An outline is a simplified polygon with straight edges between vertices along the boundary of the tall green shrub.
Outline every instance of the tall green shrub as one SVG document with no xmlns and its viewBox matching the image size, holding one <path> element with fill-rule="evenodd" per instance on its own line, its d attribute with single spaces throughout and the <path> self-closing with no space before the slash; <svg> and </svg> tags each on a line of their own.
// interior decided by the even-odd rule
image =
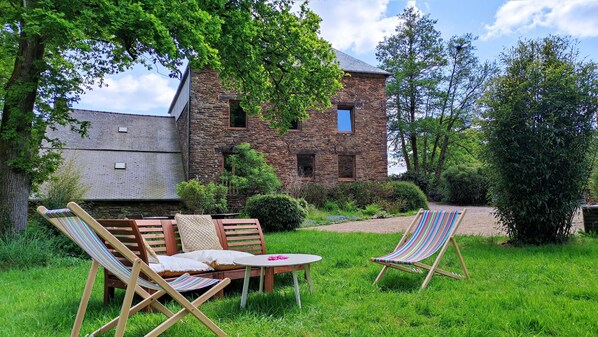
<svg viewBox="0 0 598 337">
<path fill-rule="evenodd" d="M 569 238 L 573 216 L 587 178 L 588 168 L 587 153 L 592 134 L 592 119 L 598 108 L 598 76 L 596 64 L 580 62 L 573 42 L 566 38 L 551 36 L 544 39 L 521 41 L 514 47 L 502 53 L 503 72 L 491 85 L 484 100 L 486 107 L 486 158 L 490 167 L 492 199 L 497 208 L 496 215 L 514 243 L 531 244 L 562 243 Z"/>
<path fill-rule="evenodd" d="M 402 181 L 396 181 L 392 182 L 387 182 L 389 190 L 390 188 L 390 193 L 388 198 L 391 200 L 404 200 L 404 209 L 399 210 L 402 212 L 416 210 L 421 208 L 428 209 L 428 205 L 426 196 L 419 187 L 414 184 L 410 182 Z"/>
<path fill-rule="evenodd" d="M 250 195 L 257 194 L 265 194 L 274 192 L 280 189 L 282 185 L 272 166 L 266 163 L 264 154 L 250 147 L 249 143 L 244 143 L 235 147 L 235 153 L 226 156 L 225 168 L 227 168 L 221 177 L 222 181 L 229 183 L 236 188 L 239 193 Z"/>
<path fill-rule="evenodd" d="M 272 194 L 268 195 L 256 195 L 249 198 L 246 203 L 245 211 L 250 217 L 259 219 L 261 226 L 265 232 L 269 232 L 286 231 L 298 228 L 304 220 L 307 214 L 305 208 L 301 206 L 300 201 L 284 194 Z"/>
<path fill-rule="evenodd" d="M 82 203 L 89 187 L 82 182 L 82 170 L 72 157 L 62 163 L 45 184 L 41 188 L 41 194 L 43 205 L 49 209 L 65 208 L 68 202 L 75 201 L 73 202 Z M 58 254 L 81 257 L 87 255 L 78 245 L 73 242 L 49 222 L 42 217 L 38 215 L 34 218 L 33 223 L 39 223 L 39 227 L 27 228 L 32 233 L 19 237 L 23 239 L 27 237 L 38 238 L 47 235 L 52 236 L 51 242 Z"/>
<path fill-rule="evenodd" d="M 487 203 L 488 186 L 489 182 L 485 174 L 480 165 L 459 165 L 451 167 L 443 172 L 441 179 L 441 183 L 443 188 L 446 202 L 461 205 L 483 205 Z"/>
<path fill-rule="evenodd" d="M 190 179 L 192 180 L 182 182 L 176 185 L 177 194 L 187 209 L 198 212 L 202 214 L 210 214 L 224 212 L 227 210 L 227 187 L 222 185 L 218 185 L 212 182 L 205 185 L 196 179 Z"/>
<path fill-rule="evenodd" d="M 594 203 L 598 203 L 598 166 L 595 166 L 593 171 L 590 177 L 589 186 L 589 188 L 592 199 Z"/>
</svg>

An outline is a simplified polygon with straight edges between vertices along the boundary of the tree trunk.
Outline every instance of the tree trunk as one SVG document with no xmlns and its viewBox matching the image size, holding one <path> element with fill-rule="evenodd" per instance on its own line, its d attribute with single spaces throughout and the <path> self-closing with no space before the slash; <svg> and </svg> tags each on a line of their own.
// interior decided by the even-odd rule
<svg viewBox="0 0 598 337">
<path fill-rule="evenodd" d="M 33 112 L 40 76 L 43 70 L 43 59 L 45 47 L 41 36 L 28 36 L 24 33 L 20 33 L 19 48 L 12 74 L 5 87 L 5 98 L 0 129 L 0 213 L 7 215 L 10 224 L 2 224 L 0 231 L 5 232 L 11 229 L 23 230 L 27 225 L 28 200 L 31 190 L 31 179 L 26 168 L 31 164 L 30 151 L 38 147 L 31 147 Z"/>
</svg>

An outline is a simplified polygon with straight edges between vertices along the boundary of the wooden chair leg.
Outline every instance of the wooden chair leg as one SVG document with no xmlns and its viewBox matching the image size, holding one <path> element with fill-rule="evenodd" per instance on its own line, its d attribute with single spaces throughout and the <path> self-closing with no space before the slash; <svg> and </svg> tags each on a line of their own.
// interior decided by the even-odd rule
<svg viewBox="0 0 598 337">
<path fill-rule="evenodd" d="M 382 278 L 386 271 L 388 267 L 389 266 L 384 265 L 381 271 L 378 275 L 373 284 L 375 284 Z"/>
<path fill-rule="evenodd" d="M 133 263 L 130 280 L 126 290 L 125 295 L 121 309 L 118 323 L 116 328 L 115 337 L 122 337 L 124 333 L 128 319 L 134 294 L 135 294 L 135 287 L 139 278 L 141 268 L 141 264 L 142 260 L 138 259 Z"/>
<path fill-rule="evenodd" d="M 71 333 L 71 337 L 78 337 L 79 335 L 82 324 L 87 307 L 99 266 L 99 264 L 94 260 L 91 265 L 87 280 L 85 285 L 84 290 L 79 307 L 77 313 L 74 325 Z"/>
<path fill-rule="evenodd" d="M 469 279 L 470 277 L 462 255 L 454 237 L 450 237 L 452 238 L 450 239 L 455 249 L 464 273 L 465 278 Z"/>
</svg>

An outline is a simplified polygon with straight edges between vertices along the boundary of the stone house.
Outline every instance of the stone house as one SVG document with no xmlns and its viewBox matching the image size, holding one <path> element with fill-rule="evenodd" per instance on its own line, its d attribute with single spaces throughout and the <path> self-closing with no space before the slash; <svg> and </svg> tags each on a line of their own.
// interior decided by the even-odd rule
<svg viewBox="0 0 598 337">
<path fill-rule="evenodd" d="M 175 189 L 176 183 L 196 177 L 206 181 L 218 181 L 224 169 L 224 157 L 234 152 L 236 144 L 247 143 L 266 154 L 266 161 L 272 165 L 286 187 L 297 187 L 305 183 L 316 183 L 330 186 L 343 181 L 370 180 L 385 180 L 387 176 L 386 109 L 385 83 L 388 73 L 340 52 L 336 51 L 339 65 L 348 75 L 343 78 L 343 87 L 332 100 L 333 106 L 325 112 L 313 112 L 308 120 L 296 124 L 284 136 L 280 136 L 262 120 L 247 116 L 238 103 L 238 96 L 223 89 L 216 71 L 187 69 L 169 109 L 169 116 L 152 116 L 82 110 L 72 110 L 72 116 L 78 120 L 90 122 L 89 137 L 83 138 L 66 127 L 48 130 L 49 137 L 61 139 L 65 144 L 62 155 L 68 160 L 72 159 L 81 170 L 83 184 L 90 188 L 84 199 L 93 204 L 94 216 L 101 217 L 162 215 L 182 209 Z"/>
<path fill-rule="evenodd" d="M 333 107 L 323 112 L 312 112 L 308 120 L 296 123 L 284 136 L 280 136 L 265 122 L 256 117 L 248 117 L 239 105 L 237 94 L 224 91 L 216 71 L 187 69 L 169 110 L 169 114 L 175 117 L 181 148 L 185 178 L 199 178 L 205 181 L 217 181 L 224 170 L 224 162 L 226 155 L 234 152 L 235 145 L 248 142 L 252 147 L 267 154 L 266 161 L 274 167 L 278 175 L 286 186 L 308 182 L 331 186 L 340 181 L 369 180 L 386 180 L 387 174 L 386 112 L 385 80 L 389 74 L 341 52 L 336 51 L 340 66 L 348 75 L 343 78 L 343 88 L 332 100 Z"/>
</svg>

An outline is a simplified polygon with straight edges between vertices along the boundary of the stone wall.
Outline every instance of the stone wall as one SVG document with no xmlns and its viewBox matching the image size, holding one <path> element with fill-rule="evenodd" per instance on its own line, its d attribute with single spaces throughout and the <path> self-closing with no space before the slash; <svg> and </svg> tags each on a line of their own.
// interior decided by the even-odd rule
<svg viewBox="0 0 598 337">
<path fill-rule="evenodd" d="M 190 124 L 190 140 L 189 177 L 198 177 L 208 181 L 217 181 L 223 169 L 223 154 L 231 151 L 235 145 L 246 142 L 254 148 L 267 154 L 266 159 L 274 168 L 287 187 L 304 183 L 297 175 L 297 154 L 315 154 L 315 171 L 314 178 L 308 181 L 329 186 L 338 183 L 338 155 L 355 155 L 356 180 L 385 180 L 387 175 L 385 75 L 354 74 L 344 77 L 343 82 L 344 88 L 332 100 L 333 106 L 327 111 L 310 113 L 310 118 L 302 122 L 300 130 L 291 130 L 281 137 L 263 121 L 256 117 L 248 118 L 247 129 L 228 129 L 229 100 L 237 98 L 234 93 L 227 92 L 222 88 L 216 70 L 191 71 Z M 352 107 L 354 112 L 354 129 L 352 133 L 337 133 L 337 109 L 338 105 Z"/>
<path fill-rule="evenodd" d="M 183 167 L 184 171 L 185 179 L 188 180 L 193 177 L 189 177 L 188 160 L 187 156 L 188 150 L 188 141 L 189 137 L 188 132 L 188 110 L 186 105 L 176 122 L 176 127 L 177 127 L 179 143 L 181 151 Z"/>
<path fill-rule="evenodd" d="M 158 216 L 169 216 L 173 214 L 181 212 L 184 208 L 181 202 L 177 201 L 166 200 L 164 201 L 86 201 L 80 204 L 82 208 L 95 218 L 100 219 L 106 219 L 110 218 L 114 219 L 129 218 L 136 218 Z M 29 215 L 31 216 L 36 213 L 35 209 L 44 202 L 38 201 L 30 201 L 29 206 L 30 211 Z"/>
</svg>

